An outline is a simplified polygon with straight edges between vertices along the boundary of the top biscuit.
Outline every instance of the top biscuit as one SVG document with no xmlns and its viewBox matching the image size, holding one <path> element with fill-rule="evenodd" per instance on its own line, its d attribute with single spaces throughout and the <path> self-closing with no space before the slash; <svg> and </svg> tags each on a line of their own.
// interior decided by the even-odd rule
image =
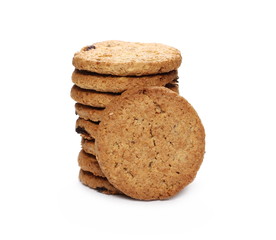
<svg viewBox="0 0 276 240">
<path fill-rule="evenodd" d="M 205 148 L 205 135 L 204 128 L 198 115 L 191 105 L 182 97 L 167 88 L 161 87 L 145 87 L 138 89 L 134 89 L 128 90 L 115 100 L 110 103 L 105 110 L 104 115 L 98 129 L 96 142 L 96 153 L 98 161 L 102 171 L 112 185 L 130 197 L 143 200 L 166 199 L 175 195 L 195 178 L 197 172 L 202 162 Z"/>
<path fill-rule="evenodd" d="M 182 58 L 179 50 L 169 46 L 157 43 L 148 43 L 128 42 L 111 40 L 113 41 L 107 41 L 101 42 L 82 48 L 79 52 L 75 53 L 73 60 L 73 65 L 80 70 L 84 70 L 101 74 L 108 74 L 120 76 L 137 76 L 154 74 L 165 73 L 175 70 L 180 66 Z"/>
</svg>

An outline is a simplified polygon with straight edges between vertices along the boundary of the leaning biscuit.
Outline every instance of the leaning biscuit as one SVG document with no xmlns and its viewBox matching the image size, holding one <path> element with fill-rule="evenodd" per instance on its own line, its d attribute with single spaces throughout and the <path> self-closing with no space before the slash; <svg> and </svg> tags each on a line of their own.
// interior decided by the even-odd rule
<svg viewBox="0 0 276 240">
<path fill-rule="evenodd" d="M 94 90 L 100 92 L 108 92 L 119 93 L 124 91 L 130 88 L 136 87 L 147 86 L 163 86 L 169 83 L 178 78 L 177 71 L 172 71 L 168 73 L 153 75 L 137 77 L 133 76 L 127 76 L 123 77 L 108 75 L 102 75 L 85 71 L 80 71 L 76 69 L 72 75 L 72 80 L 74 84 L 81 88 Z"/>
<path fill-rule="evenodd" d="M 100 177 L 98 177 L 89 172 L 80 169 L 79 176 L 79 180 L 85 185 L 98 191 L 102 193 L 115 195 L 122 194 L 122 193 L 111 185 L 106 178 Z"/>
<path fill-rule="evenodd" d="M 148 88 L 133 89 L 127 91 L 109 105 L 105 110 L 104 115 L 98 129 L 98 136 L 96 139 L 96 149 L 97 159 L 102 171 L 109 181 L 113 186 L 132 198 L 144 200 L 165 199 L 169 198 L 175 195 L 182 189 L 193 181 L 202 162 L 205 149 L 205 134 L 203 126 L 196 112 L 193 108 L 184 98 L 173 92 L 163 87 L 146 87 Z"/>
<path fill-rule="evenodd" d="M 182 59 L 179 50 L 169 46 L 157 43 L 141 43 L 135 42 L 113 41 L 104 41 L 82 48 L 79 52 L 75 53 L 73 60 L 73 65 L 80 70 L 84 70 L 101 74 L 107 74 L 119 76 L 137 76 L 155 74 L 166 73 L 175 70 L 180 66 Z"/>
</svg>

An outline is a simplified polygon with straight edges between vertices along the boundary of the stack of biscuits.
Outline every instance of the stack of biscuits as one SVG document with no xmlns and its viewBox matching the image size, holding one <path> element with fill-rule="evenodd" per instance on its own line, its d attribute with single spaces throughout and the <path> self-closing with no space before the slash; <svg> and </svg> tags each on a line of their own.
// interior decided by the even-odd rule
<svg viewBox="0 0 276 240">
<path fill-rule="evenodd" d="M 116 156 L 115 148 L 122 148 L 120 145 L 124 139 L 120 139 L 124 134 L 119 131 L 129 131 L 125 125 L 112 125 L 110 131 L 106 132 L 106 128 L 101 126 L 105 126 L 116 123 L 117 119 L 127 114 L 126 119 L 137 118 L 129 115 L 134 114 L 135 110 L 127 111 L 128 105 L 137 104 L 132 98 L 141 92 L 141 88 L 145 92 L 152 94 L 152 89 L 155 89 L 153 94 L 162 96 L 172 94 L 171 105 L 178 94 L 178 75 L 177 70 L 181 63 L 181 53 L 176 49 L 162 44 L 150 43 L 143 43 L 116 41 L 104 41 L 83 48 L 74 55 L 73 62 L 75 69 L 72 75 L 72 80 L 74 84 L 71 90 L 71 97 L 76 101 L 75 110 L 78 117 L 76 124 L 76 132 L 81 135 L 81 150 L 78 156 L 78 162 L 80 169 L 79 177 L 81 182 L 86 185 L 103 193 L 110 194 L 125 194 L 133 198 L 146 200 L 153 199 L 162 199 L 170 197 L 179 189 L 168 195 L 156 194 L 144 195 L 136 192 L 132 195 L 133 187 L 130 193 L 113 180 L 119 178 L 119 182 L 124 181 L 123 185 L 125 185 L 125 178 L 120 179 L 119 171 L 113 178 L 109 173 L 118 169 L 118 162 L 108 165 L 108 160 L 105 160 L 107 152 Z M 104 141 L 114 129 L 116 133 L 115 138 L 110 150 L 104 149 L 110 145 Z M 129 160 L 123 160 L 128 153 L 124 152 L 123 156 L 120 155 L 120 161 L 123 161 L 122 166 Z M 119 111 L 121 116 L 111 120 L 114 111 Z M 159 108 L 158 99 L 154 103 L 155 108 Z M 130 103 L 126 100 L 120 104 L 123 99 L 130 99 Z M 145 99 L 141 99 L 140 103 L 144 104 Z M 141 147 L 138 151 L 142 152 L 145 150 Z M 127 172 L 126 167 L 123 167 L 123 171 Z M 129 176 L 133 177 L 133 174 L 128 172 Z M 146 113 L 147 115 L 147 110 L 139 110 Z M 113 109 L 120 107 L 120 110 Z M 158 111 L 162 112 L 161 107 Z M 109 140 L 112 142 L 111 135 Z M 158 142 L 158 138 L 154 141 Z M 134 107 L 139 109 L 139 106 Z M 120 106 L 127 104 L 127 106 Z"/>
</svg>

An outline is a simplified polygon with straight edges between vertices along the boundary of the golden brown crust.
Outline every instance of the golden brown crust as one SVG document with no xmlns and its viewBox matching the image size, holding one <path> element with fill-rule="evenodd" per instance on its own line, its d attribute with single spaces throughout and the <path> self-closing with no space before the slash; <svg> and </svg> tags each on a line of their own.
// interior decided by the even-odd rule
<svg viewBox="0 0 276 240">
<path fill-rule="evenodd" d="M 79 167 L 85 171 L 91 172 L 92 173 L 96 176 L 105 177 L 105 176 L 101 170 L 97 160 L 95 156 L 91 154 L 84 152 L 84 150 L 81 150 L 78 156 L 78 161 Z"/>
<path fill-rule="evenodd" d="M 129 90 L 122 94 L 117 100 L 112 102 L 106 109 L 98 130 L 98 137 L 96 140 L 96 151 L 99 164 L 104 174 L 112 185 L 127 195 L 133 198 L 145 200 L 162 199 L 170 198 L 176 194 L 194 179 L 203 159 L 205 144 L 205 135 L 203 126 L 197 114 L 193 108 L 186 100 L 175 93 L 163 87 L 147 87 L 149 88 L 133 89 Z"/>
<path fill-rule="evenodd" d="M 80 70 L 85 70 L 101 74 L 108 74 L 120 76 L 137 76 L 155 74 L 170 72 L 177 69 L 180 65 L 182 60 L 180 52 L 174 48 L 166 45 L 155 43 L 142 43 L 118 41 L 104 41 L 82 48 L 79 52 L 75 53 L 73 60 L 73 65 Z"/>
<path fill-rule="evenodd" d="M 112 93 L 107 93 L 97 92 L 93 90 L 89 90 L 80 88 L 75 85 L 74 85 L 71 90 L 71 96 L 75 101 L 84 105 L 88 105 L 94 107 L 103 108 L 107 106 L 111 101 L 117 97 L 118 97 L 118 94 Z"/>
<path fill-rule="evenodd" d="M 79 179 L 83 184 L 100 192 L 106 194 L 111 195 L 109 194 L 115 195 L 122 194 L 122 193 L 111 185 L 106 178 L 98 177 L 89 172 L 80 169 L 79 175 Z"/>
<path fill-rule="evenodd" d="M 102 75 L 88 72 L 84 71 L 80 71 L 76 69 L 72 75 L 72 80 L 74 84 L 81 88 L 85 89 L 89 89 L 101 92 L 108 92 L 119 93 L 124 91 L 130 88 L 136 87 L 147 86 L 163 86 L 172 81 L 178 79 L 177 71 L 173 71 L 168 73 L 153 75 L 137 77 L 133 76 L 127 76 L 123 77 L 108 75 Z"/>
<path fill-rule="evenodd" d="M 95 146 L 95 140 L 89 140 L 82 138 L 81 145 L 83 150 L 87 153 L 94 155 L 96 155 Z"/>
<path fill-rule="evenodd" d="M 80 134 L 84 139 L 90 140 L 94 140 L 96 138 L 97 134 L 98 127 L 98 123 L 87 120 L 81 119 L 83 118 L 78 118 L 76 122 L 76 132 Z"/>
</svg>

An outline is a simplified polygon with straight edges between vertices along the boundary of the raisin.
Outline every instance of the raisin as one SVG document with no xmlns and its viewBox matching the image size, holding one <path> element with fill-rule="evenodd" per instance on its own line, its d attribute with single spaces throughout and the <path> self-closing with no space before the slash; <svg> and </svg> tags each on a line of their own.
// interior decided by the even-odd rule
<svg viewBox="0 0 276 240">
<path fill-rule="evenodd" d="M 104 187 L 97 187 L 94 189 L 100 192 L 103 192 L 108 190 Z"/>
<path fill-rule="evenodd" d="M 97 48 L 93 45 L 89 45 L 91 46 L 87 46 L 85 50 L 86 51 L 88 51 L 92 49 L 96 49 Z"/>
<path fill-rule="evenodd" d="M 86 130 L 85 129 L 81 127 L 77 127 L 76 130 L 77 133 L 82 134 L 88 134 Z"/>
</svg>

